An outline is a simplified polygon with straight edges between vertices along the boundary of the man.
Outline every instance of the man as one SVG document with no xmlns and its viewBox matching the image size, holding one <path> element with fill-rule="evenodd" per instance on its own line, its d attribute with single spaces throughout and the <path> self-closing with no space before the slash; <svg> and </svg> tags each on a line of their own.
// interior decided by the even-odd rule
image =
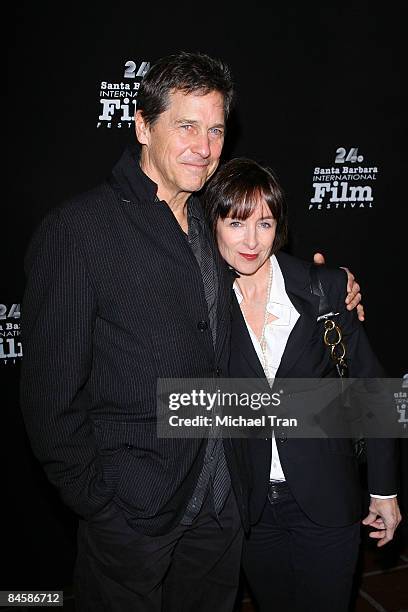
<svg viewBox="0 0 408 612">
<path fill-rule="evenodd" d="M 21 389 L 22 409 L 33 449 L 65 503 L 80 516 L 75 586 L 77 610 L 139 610 L 232 610 L 238 583 L 243 524 L 248 525 L 246 510 L 247 486 L 243 466 L 228 441 L 193 439 L 158 439 L 156 433 L 156 378 L 207 378 L 227 375 L 230 325 L 229 294 L 230 282 L 195 196 L 216 169 L 220 159 L 233 89 L 228 67 L 202 54 L 181 53 L 161 59 L 145 76 L 139 92 L 135 122 L 137 139 L 142 148 L 126 151 L 107 182 L 50 213 L 36 233 L 27 255 L 28 281 L 23 309 L 25 352 Z"/>
</svg>

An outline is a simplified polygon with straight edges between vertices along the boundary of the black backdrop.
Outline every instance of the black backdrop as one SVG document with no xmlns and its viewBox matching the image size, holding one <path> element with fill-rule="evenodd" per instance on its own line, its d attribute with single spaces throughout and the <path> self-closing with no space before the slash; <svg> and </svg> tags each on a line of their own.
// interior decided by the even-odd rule
<svg viewBox="0 0 408 612">
<path fill-rule="evenodd" d="M 24 289 L 23 258 L 31 233 L 46 212 L 67 197 L 88 188 L 105 177 L 127 143 L 132 142 L 135 135 L 118 103 L 131 108 L 145 62 L 154 62 L 158 57 L 181 49 L 206 52 L 226 60 L 232 68 L 237 88 L 237 105 L 231 123 L 225 157 L 244 155 L 265 162 L 275 169 L 285 189 L 290 209 L 291 253 L 309 260 L 317 249 L 325 254 L 328 264 L 349 266 L 361 282 L 367 314 L 366 328 L 373 345 L 390 376 L 400 377 L 408 371 L 406 352 L 406 206 L 402 117 L 407 106 L 402 96 L 402 19 L 393 3 L 378 4 L 366 1 L 334 3 L 251 3 L 243 9 L 233 4 L 141 3 L 102 0 L 81 5 L 20 1 L 9 13 L 4 26 L 11 38 L 8 50 L 8 92 L 2 108 L 3 127 L 8 129 L 2 146 L 7 162 L 8 193 L 2 213 L 2 252 L 0 310 L 0 356 L 3 421 L 1 445 L 7 462 L 7 486 L 2 486 L 5 534 L 8 543 L 8 576 L 3 574 L 2 588 L 58 588 L 70 583 L 74 552 L 75 518 L 62 506 L 31 454 L 18 408 L 18 380 L 21 355 L 18 308 Z M 117 84 L 122 90 L 108 89 L 108 83 Z M 316 168 L 327 169 L 328 174 L 319 174 Z"/>
</svg>

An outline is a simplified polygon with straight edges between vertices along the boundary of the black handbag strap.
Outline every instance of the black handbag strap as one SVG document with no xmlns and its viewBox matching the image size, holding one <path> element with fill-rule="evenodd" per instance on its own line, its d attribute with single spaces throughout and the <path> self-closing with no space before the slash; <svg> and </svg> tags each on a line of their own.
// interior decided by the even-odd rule
<svg viewBox="0 0 408 612">
<path fill-rule="evenodd" d="M 317 319 L 318 320 L 326 319 L 331 316 L 336 316 L 340 313 L 335 313 L 331 308 L 321 282 L 318 272 L 318 265 L 315 264 L 311 266 L 310 273 L 310 285 L 311 293 L 319 297 L 319 307 L 318 311 L 319 315 Z"/>
<path fill-rule="evenodd" d="M 332 319 L 340 314 L 335 312 L 330 306 L 319 276 L 317 265 L 312 265 L 310 271 L 310 289 L 313 294 L 319 297 L 319 304 L 317 321 L 325 320 L 323 338 L 325 345 L 329 348 L 331 357 L 335 364 L 339 376 L 343 377 L 347 375 L 346 350 L 345 344 L 342 340 L 342 332 L 338 324 Z"/>
<path fill-rule="evenodd" d="M 331 357 L 335 363 L 337 372 L 341 380 L 342 387 L 343 385 L 343 378 L 347 375 L 346 348 L 343 342 L 341 328 L 334 322 L 332 318 L 338 315 L 338 311 L 333 313 L 319 277 L 318 267 L 315 263 L 310 269 L 310 291 L 319 298 L 319 312 L 318 321 L 325 320 L 324 327 L 323 341 L 330 350 Z M 361 465 L 367 460 L 366 449 L 366 444 L 363 435 L 353 438 L 354 454 Z M 330 335 L 334 331 L 340 341 L 336 344 L 330 343 Z M 338 349 L 340 346 L 340 354 Z"/>
<path fill-rule="evenodd" d="M 342 334 L 341 330 L 331 317 L 335 317 L 339 314 L 332 311 L 320 280 L 317 265 L 312 265 L 310 272 L 310 285 L 311 293 L 319 297 L 319 305 L 317 321 L 325 320 L 324 328 L 325 330 L 323 338 L 326 345 L 330 350 L 331 357 L 335 363 L 337 372 L 341 380 L 343 386 L 343 379 L 347 374 L 347 364 L 345 359 L 346 353 L 345 345 L 342 340 Z M 353 439 L 354 452 L 358 461 L 362 464 L 366 461 L 366 446 L 364 437 L 360 436 Z M 338 336 L 339 342 L 336 346 L 330 342 L 330 334 L 334 330 Z M 342 357 L 342 349 L 340 355 L 336 348 L 340 345 L 344 350 L 344 354 Z"/>
</svg>

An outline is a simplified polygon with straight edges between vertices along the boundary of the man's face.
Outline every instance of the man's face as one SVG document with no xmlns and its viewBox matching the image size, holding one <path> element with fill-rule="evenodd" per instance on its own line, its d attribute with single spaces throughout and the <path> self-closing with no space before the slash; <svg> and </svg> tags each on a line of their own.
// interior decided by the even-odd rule
<svg viewBox="0 0 408 612">
<path fill-rule="evenodd" d="M 214 91 L 204 95 L 185 94 L 177 90 L 169 95 L 170 103 L 168 109 L 161 114 L 153 125 L 146 124 L 140 111 L 136 112 L 136 132 L 139 142 L 144 145 L 142 153 L 141 164 L 142 169 L 158 186 L 158 198 L 169 202 L 178 197 L 200 190 L 217 168 L 223 145 L 225 128 L 223 97 L 219 92 Z"/>
</svg>

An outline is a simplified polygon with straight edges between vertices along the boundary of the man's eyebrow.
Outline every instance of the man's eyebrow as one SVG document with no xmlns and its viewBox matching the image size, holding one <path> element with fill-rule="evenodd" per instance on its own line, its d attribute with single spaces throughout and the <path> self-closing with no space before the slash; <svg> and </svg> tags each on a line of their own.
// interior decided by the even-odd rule
<svg viewBox="0 0 408 612">
<path fill-rule="evenodd" d="M 175 122 L 177 124 L 182 124 L 186 123 L 189 124 L 198 125 L 200 121 L 186 118 L 176 119 Z M 216 124 L 211 126 L 211 128 L 216 128 L 225 129 L 225 124 L 223 123 L 218 123 Z"/>
<path fill-rule="evenodd" d="M 182 119 L 178 119 L 174 122 L 177 124 L 181 124 L 185 123 L 192 124 L 198 124 L 198 121 L 196 120 L 185 118 L 180 118 Z"/>
</svg>

